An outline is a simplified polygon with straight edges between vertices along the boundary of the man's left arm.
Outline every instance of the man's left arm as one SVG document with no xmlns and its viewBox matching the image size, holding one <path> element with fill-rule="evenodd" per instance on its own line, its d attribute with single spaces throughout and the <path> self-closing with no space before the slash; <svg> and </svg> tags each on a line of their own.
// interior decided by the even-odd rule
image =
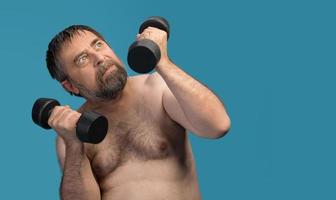
<svg viewBox="0 0 336 200">
<path fill-rule="evenodd" d="M 226 111 L 224 106 L 218 97 L 211 91 L 201 83 L 190 76 L 174 64 L 170 62 L 157 66 L 156 70 L 165 81 L 166 85 L 163 90 L 163 95 L 162 99 L 164 107 L 169 116 L 182 125 L 187 128 L 195 134 L 202 137 L 211 138 L 218 138 L 224 136 L 228 131 L 230 127 L 230 119 Z"/>
<path fill-rule="evenodd" d="M 165 81 L 161 81 L 163 87 L 162 98 L 164 108 L 170 117 L 177 122 L 197 135 L 202 137 L 213 138 L 217 138 L 221 137 L 227 133 L 230 127 L 230 119 L 222 103 L 217 96 L 202 84 L 190 76 L 170 61 L 167 51 L 167 33 L 157 28 L 147 27 L 141 34 L 137 35 L 137 39 L 152 39 L 160 48 L 161 54 L 161 58 L 156 67 L 156 70 Z M 157 72 L 149 76 L 155 77 L 159 79 Z"/>
</svg>

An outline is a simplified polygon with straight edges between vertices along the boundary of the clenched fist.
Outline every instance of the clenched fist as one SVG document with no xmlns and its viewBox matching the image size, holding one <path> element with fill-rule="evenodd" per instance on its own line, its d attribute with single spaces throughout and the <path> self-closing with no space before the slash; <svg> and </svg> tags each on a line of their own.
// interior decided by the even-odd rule
<svg viewBox="0 0 336 200">
<path fill-rule="evenodd" d="M 76 125 L 81 115 L 79 112 L 73 110 L 68 106 L 55 106 L 53 109 L 48 121 L 49 126 L 55 130 L 59 136 L 63 138 L 66 142 L 80 142 L 76 135 Z"/>
<path fill-rule="evenodd" d="M 165 64 L 165 63 L 170 62 L 167 51 L 167 32 L 164 31 L 158 28 L 152 27 L 147 27 L 141 34 L 137 34 L 137 40 L 145 39 L 149 39 L 153 41 L 159 46 L 161 54 L 161 58 L 159 62 L 157 63 L 157 67 L 158 67 Z"/>
</svg>

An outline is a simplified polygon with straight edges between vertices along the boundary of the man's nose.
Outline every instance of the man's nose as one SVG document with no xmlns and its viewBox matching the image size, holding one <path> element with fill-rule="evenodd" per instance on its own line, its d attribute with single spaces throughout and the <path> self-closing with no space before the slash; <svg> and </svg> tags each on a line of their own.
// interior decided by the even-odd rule
<svg viewBox="0 0 336 200">
<path fill-rule="evenodd" d="M 99 54 L 95 54 L 95 67 L 99 67 L 100 65 L 104 63 L 105 59 L 105 57 L 104 56 Z"/>
</svg>

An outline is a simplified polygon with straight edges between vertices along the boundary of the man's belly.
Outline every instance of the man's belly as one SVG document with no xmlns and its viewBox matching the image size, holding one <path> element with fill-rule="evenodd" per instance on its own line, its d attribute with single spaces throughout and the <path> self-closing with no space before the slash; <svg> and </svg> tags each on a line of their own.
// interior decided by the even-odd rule
<svg viewBox="0 0 336 200">
<path fill-rule="evenodd" d="M 141 161 L 131 160 L 125 163 L 110 174 L 100 181 L 100 185 L 102 194 L 102 199 L 109 200 L 111 199 L 116 200 L 135 200 L 133 199 L 142 200 L 158 200 L 163 199 L 184 200 L 189 199 L 196 200 L 201 199 L 194 166 L 193 162 L 189 163 L 186 165 L 182 165 L 172 158 L 168 158 L 163 160 L 159 160 Z"/>
</svg>

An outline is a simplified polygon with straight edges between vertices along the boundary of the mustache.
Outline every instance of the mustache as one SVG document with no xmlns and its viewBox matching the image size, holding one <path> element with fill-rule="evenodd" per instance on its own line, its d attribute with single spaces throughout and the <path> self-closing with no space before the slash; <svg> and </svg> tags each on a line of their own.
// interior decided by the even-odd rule
<svg viewBox="0 0 336 200">
<path fill-rule="evenodd" d="M 104 76 L 103 75 L 108 69 L 114 65 L 118 67 L 116 63 L 115 63 L 111 60 L 107 60 L 103 62 L 98 66 L 97 76 L 100 77 Z"/>
</svg>

